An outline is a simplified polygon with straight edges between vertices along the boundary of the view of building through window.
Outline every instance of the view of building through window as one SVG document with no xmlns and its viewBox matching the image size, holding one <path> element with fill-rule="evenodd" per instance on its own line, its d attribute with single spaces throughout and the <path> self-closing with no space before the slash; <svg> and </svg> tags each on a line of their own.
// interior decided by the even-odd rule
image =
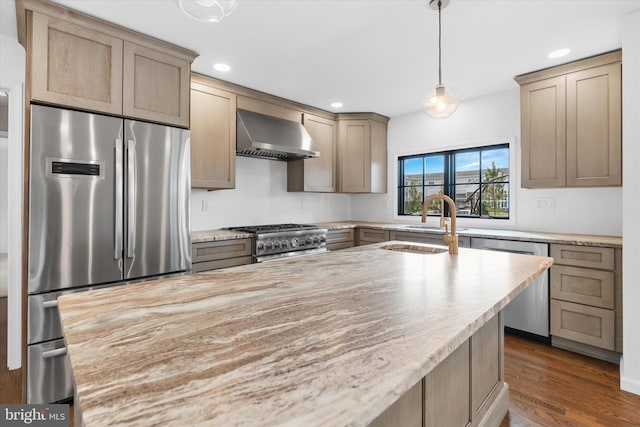
<svg viewBox="0 0 640 427">
<path fill-rule="evenodd" d="M 435 194 L 445 194 L 455 200 L 458 216 L 509 219 L 509 147 L 507 143 L 491 146 L 399 157 L 398 198 L 398 215 L 421 215 L 423 203 L 426 197 Z M 428 215 L 440 215 L 442 203 L 438 200 L 431 203 L 428 209 Z"/>
</svg>

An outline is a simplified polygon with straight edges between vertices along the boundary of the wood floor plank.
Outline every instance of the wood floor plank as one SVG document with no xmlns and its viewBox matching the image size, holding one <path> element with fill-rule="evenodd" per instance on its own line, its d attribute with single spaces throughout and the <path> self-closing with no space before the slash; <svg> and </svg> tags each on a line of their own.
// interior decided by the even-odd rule
<svg viewBox="0 0 640 427">
<path fill-rule="evenodd" d="M 501 427 L 545 426 L 630 427 L 640 427 L 640 396 L 622 391 L 619 387 L 619 366 L 614 364 L 552 347 L 548 345 L 506 333 L 505 338 L 505 381 L 510 385 L 510 406 L 509 413 L 502 422 Z"/>
</svg>

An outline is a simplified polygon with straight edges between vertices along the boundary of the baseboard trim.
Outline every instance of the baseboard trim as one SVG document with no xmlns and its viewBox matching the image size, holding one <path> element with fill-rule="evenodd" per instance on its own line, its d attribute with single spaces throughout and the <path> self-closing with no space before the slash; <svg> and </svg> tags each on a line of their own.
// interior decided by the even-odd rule
<svg viewBox="0 0 640 427">
<path fill-rule="evenodd" d="M 498 427 L 500 426 L 508 411 L 509 407 L 509 385 L 505 382 L 502 388 L 493 402 L 490 406 L 487 412 L 478 425 L 478 427 Z"/>
<path fill-rule="evenodd" d="M 620 353 L 618 353 L 605 349 L 598 348 L 593 346 L 565 339 L 561 337 L 553 336 L 552 339 L 552 346 L 566 350 L 582 354 L 591 357 L 617 364 L 620 364 Z"/>
</svg>

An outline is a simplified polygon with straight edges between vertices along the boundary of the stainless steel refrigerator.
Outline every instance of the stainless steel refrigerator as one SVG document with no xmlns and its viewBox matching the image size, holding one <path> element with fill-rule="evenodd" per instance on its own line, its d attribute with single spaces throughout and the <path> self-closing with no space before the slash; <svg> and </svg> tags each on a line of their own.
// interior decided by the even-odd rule
<svg viewBox="0 0 640 427">
<path fill-rule="evenodd" d="M 190 216 L 190 167 L 189 134 L 187 130 L 133 120 L 32 104 L 31 121 L 29 215 L 28 340 L 27 403 L 50 403 L 71 397 L 72 381 L 57 310 L 57 297 L 64 293 L 88 290 L 94 287 L 125 284 L 129 281 L 188 271 L 191 267 Z"/>
</svg>

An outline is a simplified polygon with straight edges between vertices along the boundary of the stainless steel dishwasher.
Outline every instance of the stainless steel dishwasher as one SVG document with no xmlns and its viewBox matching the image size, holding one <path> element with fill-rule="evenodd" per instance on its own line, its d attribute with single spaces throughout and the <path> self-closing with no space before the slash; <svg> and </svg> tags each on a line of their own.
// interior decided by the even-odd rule
<svg viewBox="0 0 640 427">
<path fill-rule="evenodd" d="M 505 307 L 504 312 L 505 326 L 512 329 L 547 338 L 549 337 L 549 282 L 547 270 L 535 279 L 524 292 L 519 295 Z M 471 248 L 544 256 L 548 256 L 548 244 L 529 242 L 479 238 L 471 238 Z"/>
</svg>

